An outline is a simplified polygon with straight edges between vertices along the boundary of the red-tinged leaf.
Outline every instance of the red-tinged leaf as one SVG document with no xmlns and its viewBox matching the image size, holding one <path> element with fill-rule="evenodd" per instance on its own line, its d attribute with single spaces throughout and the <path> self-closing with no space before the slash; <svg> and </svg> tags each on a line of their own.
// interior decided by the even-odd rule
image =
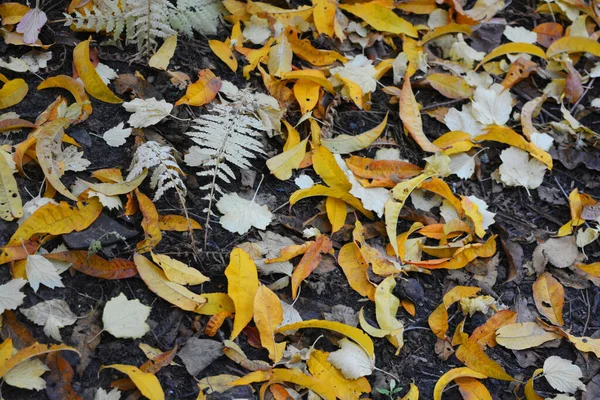
<svg viewBox="0 0 600 400">
<path fill-rule="evenodd" d="M 135 191 L 138 202 L 139 208 L 143 216 L 143 219 L 141 224 L 145 234 L 145 239 L 137 244 L 137 252 L 142 253 L 147 252 L 153 249 L 162 239 L 162 233 L 159 226 L 159 215 L 154 204 L 151 199 L 137 189 Z"/>
<path fill-rule="evenodd" d="M 355 156 L 352 156 L 345 160 L 348 167 L 357 177 L 376 180 L 389 180 L 392 188 L 400 181 L 416 176 L 422 172 L 422 168 L 407 162 L 392 160 L 376 160 L 368 158 Z"/>
<path fill-rule="evenodd" d="M 26 259 L 29 254 L 35 254 L 37 251 L 40 245 L 39 243 L 30 241 L 25 239 L 22 244 L 11 246 L 7 246 L 0 248 L 0 265 L 3 264 L 14 261 Z"/>
<path fill-rule="evenodd" d="M 158 372 L 164 367 L 172 363 L 178 349 L 176 345 L 174 348 L 168 351 L 164 352 L 149 360 L 142 364 L 139 369 L 143 372 L 154 374 Z M 127 378 L 112 381 L 111 386 L 113 388 L 117 388 L 122 391 L 136 390 L 136 386 L 131 379 Z"/>
<path fill-rule="evenodd" d="M 13 340 L 18 339 L 25 346 L 29 346 L 37 342 L 30 330 L 21 322 L 17 318 L 13 310 L 7 310 L 2 314 L 3 326 L 3 331 L 5 326 L 9 336 L 13 338 Z"/>
<path fill-rule="evenodd" d="M 319 235 L 312 245 L 307 249 L 299 263 L 294 270 L 291 281 L 292 285 L 292 292 L 293 298 L 296 298 L 298 293 L 298 289 L 302 281 L 308 277 L 318 266 L 321 262 L 323 253 L 330 253 L 332 250 L 332 244 L 329 238 L 324 235 Z"/>
<path fill-rule="evenodd" d="M 53 352 L 65 350 L 72 351 L 78 353 L 77 349 L 64 345 L 51 345 L 35 343 L 21 350 L 8 359 L 0 367 L 0 378 L 4 376 L 18 364 L 26 359 Z"/>
<path fill-rule="evenodd" d="M 537 25 L 533 30 L 537 35 L 537 42 L 544 47 L 548 47 L 557 40 L 561 38 L 564 34 L 564 30 L 563 26 L 558 23 L 554 22 L 548 22 Z"/>
<path fill-rule="evenodd" d="M 249 345 L 253 347 L 258 349 L 262 349 L 263 348 L 259 333 L 257 328 L 250 326 L 246 326 L 242 331 L 241 333 L 246 336 Z"/>
<path fill-rule="evenodd" d="M 50 400 L 81 400 L 81 399 L 74 390 L 71 384 L 74 374 L 73 368 L 71 366 L 59 353 L 51 353 L 47 356 L 46 365 L 50 368 L 51 372 L 45 379 L 49 383 L 46 387 L 46 393 Z"/>
<path fill-rule="evenodd" d="M 46 254 L 45 258 L 63 261 L 71 263 L 72 268 L 87 275 L 98 278 L 112 280 L 129 278 L 138 274 L 135 264 L 131 261 L 125 259 L 117 258 L 109 261 L 95 254 L 91 254 L 84 250 L 73 250 L 63 252 Z"/>
<path fill-rule="evenodd" d="M 497 344 L 496 339 L 496 330 L 505 325 L 516 323 L 517 317 L 517 313 L 510 310 L 503 310 L 496 313 L 491 317 L 482 325 L 476 328 L 468 339 L 476 342 L 481 346 L 486 346 L 493 347 Z"/>
<path fill-rule="evenodd" d="M 201 106 L 210 103 L 215 98 L 221 87 L 222 83 L 220 78 L 214 75 L 214 73 L 209 69 L 203 69 L 198 74 L 198 80 L 187 87 L 185 95 L 174 104 L 176 105 L 187 104 L 193 106 Z"/>
<path fill-rule="evenodd" d="M 35 124 L 25 120 L 18 118 L 12 119 L 7 119 L 0 121 L 0 132 L 7 132 L 15 130 L 19 130 L 25 128 L 38 128 Z"/>
<path fill-rule="evenodd" d="M 405 78 L 401 94 L 399 101 L 400 105 L 400 117 L 405 128 L 411 136 L 424 151 L 434 153 L 441 150 L 438 147 L 431 143 L 429 139 L 425 136 L 419 106 L 414 95 L 408 74 Z"/>
</svg>

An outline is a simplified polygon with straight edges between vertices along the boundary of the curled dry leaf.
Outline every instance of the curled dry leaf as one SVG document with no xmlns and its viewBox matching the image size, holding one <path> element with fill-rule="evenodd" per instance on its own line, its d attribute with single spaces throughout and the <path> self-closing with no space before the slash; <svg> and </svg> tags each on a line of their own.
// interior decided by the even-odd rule
<svg viewBox="0 0 600 400">
<path fill-rule="evenodd" d="M 102 80 L 91 61 L 90 60 L 90 51 L 89 46 L 92 38 L 81 42 L 75 47 L 73 54 L 73 62 L 79 76 L 83 82 L 86 91 L 93 97 L 104 102 L 116 104 L 122 103 L 122 100 L 114 94 Z"/>
</svg>

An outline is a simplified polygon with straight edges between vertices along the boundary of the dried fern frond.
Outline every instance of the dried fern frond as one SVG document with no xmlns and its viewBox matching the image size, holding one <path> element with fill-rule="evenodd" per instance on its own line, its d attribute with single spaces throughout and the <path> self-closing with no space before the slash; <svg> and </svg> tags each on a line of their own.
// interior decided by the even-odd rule
<svg viewBox="0 0 600 400">
<path fill-rule="evenodd" d="M 157 38 L 165 38 L 175 35 L 175 31 L 170 26 L 168 22 L 169 14 L 175 11 L 173 5 L 166 0 L 128 0 L 125 2 L 127 11 L 125 15 L 127 29 L 126 44 L 136 44 L 139 51 L 145 54 L 150 54 L 158 47 Z"/>
<path fill-rule="evenodd" d="M 169 20 L 172 28 L 181 33 L 189 37 L 193 37 L 193 31 L 206 35 L 215 35 L 217 32 L 217 27 L 222 18 L 226 10 L 223 5 L 221 0 L 178 0 L 176 9 L 169 14 Z"/>
<path fill-rule="evenodd" d="M 183 173 L 180 169 L 172 153 L 172 148 L 168 146 L 163 146 L 154 141 L 148 141 L 137 148 L 130 166 L 130 171 L 126 179 L 129 180 L 134 178 L 142 173 L 144 169 L 153 170 L 150 182 L 150 187 L 156 190 L 153 201 L 156 201 L 164 195 L 166 191 L 172 188 L 175 189 L 180 197 L 185 196 L 187 189 L 181 177 Z"/>
</svg>

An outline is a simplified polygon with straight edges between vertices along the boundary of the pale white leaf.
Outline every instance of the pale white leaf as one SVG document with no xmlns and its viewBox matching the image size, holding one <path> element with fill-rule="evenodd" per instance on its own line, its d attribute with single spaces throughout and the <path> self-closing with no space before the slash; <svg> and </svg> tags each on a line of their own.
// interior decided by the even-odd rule
<svg viewBox="0 0 600 400">
<path fill-rule="evenodd" d="M 408 57 L 405 52 L 401 52 L 394 60 L 392 64 L 393 74 L 393 82 L 395 86 L 402 82 L 408 66 Z"/>
<path fill-rule="evenodd" d="M 377 149 L 374 159 L 377 160 L 391 160 L 402 161 L 400 155 L 400 150 L 396 148 L 382 148 L 378 150 Z"/>
<path fill-rule="evenodd" d="M 489 125 L 493 124 L 501 126 L 508 122 L 512 108 L 512 98 L 510 92 L 502 86 L 498 84 L 494 84 L 488 90 L 480 87 L 475 90 L 472 105 L 472 112 L 475 119 L 484 125 Z"/>
<path fill-rule="evenodd" d="M 42 284 L 52 289 L 58 287 L 64 287 L 59 274 L 55 266 L 51 262 L 41 255 L 28 255 L 25 267 L 26 275 L 31 287 L 36 293 L 39 288 L 39 285 Z"/>
<path fill-rule="evenodd" d="M 600 232 L 596 229 L 589 227 L 588 228 L 579 230 L 576 237 L 576 243 L 578 247 L 582 248 L 588 245 L 596 240 L 600 236 Z"/>
<path fill-rule="evenodd" d="M 155 98 L 143 99 L 137 98 L 130 102 L 123 103 L 124 108 L 129 112 L 133 112 L 128 121 L 129 125 L 135 128 L 142 128 L 151 126 L 156 124 L 169 115 L 173 109 L 173 105 L 163 100 L 156 100 Z"/>
<path fill-rule="evenodd" d="M 507 25 L 503 33 L 506 38 L 512 42 L 519 43 L 523 43 L 534 44 L 537 40 L 537 34 L 521 26 L 517 26 L 515 27 Z"/>
<path fill-rule="evenodd" d="M 41 29 L 47 22 L 47 16 L 43 11 L 36 7 L 36 8 L 31 9 L 25 14 L 17 25 L 16 32 L 23 34 L 23 43 L 28 44 L 34 44 L 38 40 L 38 36 Z"/>
<path fill-rule="evenodd" d="M 237 193 L 231 193 L 225 195 L 217 202 L 216 207 L 223 215 L 220 219 L 221 225 L 227 230 L 242 235 L 249 231 L 252 226 L 264 230 L 271 222 L 273 216 L 266 205 L 260 205 L 255 202 L 241 198 Z"/>
<path fill-rule="evenodd" d="M 474 137 L 483 133 L 483 125 L 473 117 L 471 104 L 463 106 L 461 112 L 454 108 L 450 108 L 444 119 L 444 121 L 447 127 L 452 131 L 462 131 L 467 133 Z"/>
<path fill-rule="evenodd" d="M 88 198 L 97 197 L 102 205 L 110 210 L 115 210 L 122 209 L 123 205 L 121 200 L 119 196 L 115 195 L 116 196 L 110 196 L 94 191 L 90 189 L 88 192 Z"/>
<path fill-rule="evenodd" d="M 457 175 L 460 179 L 469 179 L 473 175 L 475 168 L 475 162 L 474 157 L 469 156 L 467 153 L 458 153 L 460 154 L 450 155 L 451 162 L 450 164 L 450 168 L 453 174 Z"/>
<path fill-rule="evenodd" d="M 316 237 L 321 233 L 319 229 L 314 227 L 309 227 L 311 228 L 305 228 L 303 231 L 303 237 L 309 239 L 315 237 Z"/>
<path fill-rule="evenodd" d="M 124 128 L 124 123 L 120 122 L 119 124 L 112 128 L 108 130 L 104 133 L 103 138 L 109 146 L 114 147 L 119 147 L 126 143 L 126 139 L 130 136 L 132 132 L 132 128 Z"/>
<path fill-rule="evenodd" d="M 106 392 L 103 388 L 99 388 L 96 392 L 94 398 L 94 400 L 120 400 L 121 398 L 121 392 L 117 389 L 119 388 L 113 388 L 110 392 Z"/>
<path fill-rule="evenodd" d="M 515 147 L 510 147 L 502 151 L 500 157 L 503 162 L 499 169 L 500 180 L 507 186 L 521 186 L 531 190 L 537 188 L 542 184 L 545 173 L 547 169 L 546 165 L 542 163 L 538 160 L 530 157 L 528 153 Z"/>
<path fill-rule="evenodd" d="M 107 65 L 100 62 L 99 62 L 96 67 L 96 71 L 104 83 L 108 85 L 110 81 L 118 77 L 118 76 L 117 72 Z"/>
<path fill-rule="evenodd" d="M 452 60 L 457 61 L 461 61 L 464 66 L 471 68 L 475 61 L 481 61 L 485 57 L 486 53 L 477 51 L 471 47 L 465 42 L 461 33 L 460 32 L 457 36 L 456 40 L 451 46 L 449 50 L 449 55 Z"/>
<path fill-rule="evenodd" d="M 442 203 L 443 198 L 440 196 L 424 190 L 416 189 L 410 194 L 410 198 L 414 207 L 419 210 L 430 212 L 432 208 L 439 207 Z"/>
<path fill-rule="evenodd" d="M 356 343 L 346 338 L 343 338 L 337 342 L 341 348 L 338 350 L 330 353 L 327 360 L 334 366 L 339 369 L 346 379 L 357 379 L 361 377 L 370 375 L 374 368 L 374 362 L 364 350 Z"/>
<path fill-rule="evenodd" d="M 124 294 L 120 293 L 118 296 L 113 298 L 106 303 L 102 317 L 104 329 L 117 338 L 140 338 L 151 329 L 146 322 L 152 308 L 142 304 L 138 299 L 132 300 L 128 300 Z"/>
<path fill-rule="evenodd" d="M 304 174 L 294 179 L 295 184 L 301 189 L 306 189 L 311 187 L 314 186 L 314 182 L 312 178 L 309 176 Z"/>
<path fill-rule="evenodd" d="M 531 134 L 531 142 L 536 145 L 536 147 L 540 148 L 541 150 L 548 151 L 552 146 L 554 141 L 553 137 L 545 133 L 543 133 L 535 132 Z"/>
<path fill-rule="evenodd" d="M 375 78 L 377 71 L 373 65 L 372 61 L 363 55 L 359 54 L 341 67 L 335 67 L 330 69 L 331 77 L 330 79 L 335 86 L 341 85 L 342 83 L 339 77 L 349 80 L 359 86 L 364 94 L 376 91 L 377 85 L 377 81 Z"/>
<path fill-rule="evenodd" d="M 46 335 L 60 342 L 63 342 L 59 332 L 60 328 L 74 324 L 78 318 L 71 310 L 67 302 L 59 299 L 53 299 L 47 301 L 41 302 L 30 308 L 20 310 L 27 318 L 36 324 L 44 327 L 44 331 Z"/>
<path fill-rule="evenodd" d="M 431 30 L 436 28 L 447 25 L 449 22 L 449 15 L 448 11 L 440 8 L 438 8 L 429 14 L 427 24 Z"/>
<path fill-rule="evenodd" d="M 88 159 L 83 158 L 84 154 L 83 152 L 79 152 L 75 146 L 69 146 L 56 156 L 56 161 L 62 163 L 64 166 L 64 171 L 72 171 L 79 172 L 84 171 L 92 164 Z"/>
<path fill-rule="evenodd" d="M 477 205 L 478 210 L 482 217 L 482 226 L 485 231 L 495 222 L 494 218 L 496 214 L 486 210 L 488 209 L 488 204 L 483 200 L 475 196 L 471 195 L 472 196 L 466 196 L 469 200 Z"/>
<path fill-rule="evenodd" d="M 1 59 L 0 60 L 0 68 L 3 68 L 11 70 L 15 72 L 28 72 L 30 67 L 29 66 L 26 62 L 21 59 L 10 56 L 9 57 L 9 61 L 7 62 Z"/>
<path fill-rule="evenodd" d="M 46 366 L 43 362 L 36 358 L 32 358 L 22 361 L 6 373 L 3 378 L 6 383 L 12 386 L 24 389 L 41 391 L 46 388 L 46 381 L 41 377 L 45 372 L 50 371 L 50 368 Z"/>
<path fill-rule="evenodd" d="M 294 323 L 303 321 L 303 320 L 299 313 L 293 306 L 293 304 L 289 304 L 281 300 L 280 301 L 283 311 L 283 320 L 279 326 L 282 326 Z"/>
<path fill-rule="evenodd" d="M 444 199 L 441 206 L 440 207 L 440 214 L 443 219 L 444 219 L 445 223 L 447 223 L 455 219 L 460 219 L 459 215 L 455 208 L 452 206 L 450 202 Z"/>
<path fill-rule="evenodd" d="M 22 304 L 25 296 L 23 292 L 20 291 L 27 282 L 22 279 L 14 279 L 0 286 L 0 315 L 6 310 L 14 310 Z"/>
<path fill-rule="evenodd" d="M 245 24 L 245 27 L 242 33 L 245 39 L 256 45 L 262 44 L 270 37 L 272 33 L 270 28 L 269 21 L 265 18 L 261 18 L 256 15 L 252 15 L 249 22 Z M 237 45 L 241 45 L 241 43 Z"/>
<path fill-rule="evenodd" d="M 581 370 L 577 365 L 573 365 L 571 361 L 562 358 L 558 356 L 551 356 L 545 360 L 543 367 L 543 375 L 550 385 L 555 389 L 561 392 L 568 393 L 574 393 L 578 390 L 586 390 L 585 385 L 579 380 L 584 376 Z"/>
<path fill-rule="evenodd" d="M 47 62 L 52 59 L 52 52 L 46 51 L 48 52 L 44 52 L 33 50 L 21 56 L 21 60 L 27 65 L 29 71 L 34 73 L 38 72 L 42 68 L 47 68 Z"/>
</svg>

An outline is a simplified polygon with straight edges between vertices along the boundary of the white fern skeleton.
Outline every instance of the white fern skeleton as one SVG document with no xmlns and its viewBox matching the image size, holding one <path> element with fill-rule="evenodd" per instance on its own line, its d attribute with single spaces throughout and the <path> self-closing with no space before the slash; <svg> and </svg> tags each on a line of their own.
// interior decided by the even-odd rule
<svg viewBox="0 0 600 400">
<path fill-rule="evenodd" d="M 180 169 L 172 153 L 172 148 L 168 146 L 163 146 L 154 141 L 149 141 L 139 146 L 135 153 L 130 168 L 130 172 L 126 179 L 130 180 L 140 175 L 144 169 L 153 169 L 150 182 L 150 187 L 156 190 L 153 201 L 156 201 L 164 195 L 166 191 L 172 188 L 177 191 L 181 201 L 186 194 L 186 187 L 181 177 L 183 173 Z"/>
<path fill-rule="evenodd" d="M 191 37 L 194 31 L 204 34 L 215 35 L 222 15 L 225 9 L 219 0 L 178 0 L 176 7 L 167 0 L 97 0 L 93 0 L 93 6 L 91 10 L 83 14 L 77 11 L 73 15 L 65 14 L 66 26 L 74 25 L 79 29 L 98 32 L 103 31 L 117 39 L 125 32 L 126 44 L 136 44 L 142 54 L 150 55 L 158 46 L 157 39 L 172 36 L 179 32 Z"/>
</svg>

